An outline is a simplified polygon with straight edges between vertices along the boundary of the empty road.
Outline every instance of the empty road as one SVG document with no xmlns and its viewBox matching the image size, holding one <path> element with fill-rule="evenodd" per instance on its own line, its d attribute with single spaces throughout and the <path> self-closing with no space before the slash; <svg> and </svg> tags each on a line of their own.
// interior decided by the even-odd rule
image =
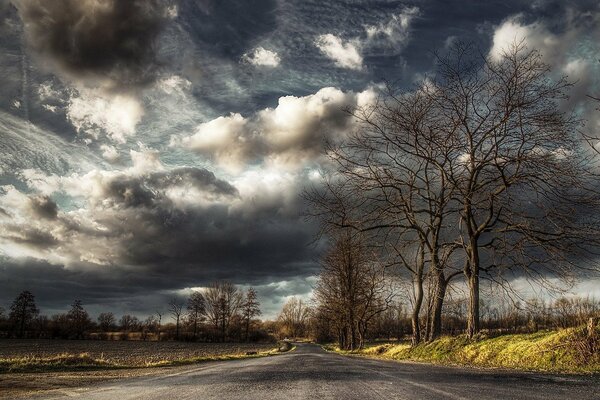
<svg viewBox="0 0 600 400">
<path fill-rule="evenodd" d="M 170 369 L 164 375 L 123 379 L 92 387 L 52 393 L 42 397 L 47 399 L 76 398 L 95 400 L 160 399 L 213 399 L 217 400 L 236 399 L 282 399 L 286 400 L 303 399 L 422 399 L 433 400 L 488 399 L 591 400 L 600 400 L 600 377 L 581 377 L 443 367 L 341 356 L 323 351 L 318 345 L 302 344 L 293 352 L 273 357 L 209 363 Z"/>
</svg>

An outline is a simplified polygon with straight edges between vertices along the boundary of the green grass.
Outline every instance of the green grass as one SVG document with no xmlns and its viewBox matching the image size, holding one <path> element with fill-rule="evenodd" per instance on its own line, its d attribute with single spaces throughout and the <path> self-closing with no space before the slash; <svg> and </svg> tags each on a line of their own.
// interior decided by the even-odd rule
<svg viewBox="0 0 600 400">
<path fill-rule="evenodd" d="M 63 371 L 116 369 L 145 368 L 179 366 L 211 361 L 220 361 L 264 357 L 276 355 L 284 352 L 277 349 L 273 349 L 268 351 L 257 352 L 253 354 L 248 354 L 244 353 L 223 355 L 205 356 L 150 362 L 140 365 L 121 364 L 110 362 L 100 358 L 93 358 L 88 353 L 76 354 L 72 354 L 66 353 L 48 357 L 43 357 L 29 356 L 0 359 L 0 373 L 25 372 L 46 372 Z M 296 348 L 294 346 L 285 351 L 292 351 Z"/>
<path fill-rule="evenodd" d="M 521 334 L 505 335 L 491 338 L 481 337 L 470 341 L 466 336 L 443 337 L 430 343 L 426 343 L 413 347 L 408 344 L 375 344 L 354 352 L 341 351 L 337 348 L 330 347 L 326 348 L 344 354 L 352 354 L 385 359 L 425 362 L 448 365 L 462 365 L 493 368 L 507 368 L 538 371 L 569 373 L 600 373 L 600 340 L 597 340 L 594 346 L 587 340 L 585 328 L 571 328 L 557 331 L 543 331 L 532 334 Z"/>
</svg>

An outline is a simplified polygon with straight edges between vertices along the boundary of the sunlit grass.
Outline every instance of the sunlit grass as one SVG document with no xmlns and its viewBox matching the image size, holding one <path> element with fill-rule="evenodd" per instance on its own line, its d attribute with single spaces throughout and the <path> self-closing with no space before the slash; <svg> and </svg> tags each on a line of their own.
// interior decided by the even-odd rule
<svg viewBox="0 0 600 400">
<path fill-rule="evenodd" d="M 466 336 L 444 337 L 430 343 L 426 343 L 413 347 L 408 344 L 374 344 L 355 352 L 345 352 L 333 347 L 327 348 L 345 354 L 354 354 L 387 359 L 426 362 L 441 364 L 464 365 L 481 367 L 504 368 L 553 372 L 590 373 L 600 373 L 600 341 L 592 342 L 588 340 L 586 328 L 571 328 L 557 331 L 544 331 L 531 334 L 514 334 L 488 338 L 484 336 L 470 341 Z"/>
</svg>

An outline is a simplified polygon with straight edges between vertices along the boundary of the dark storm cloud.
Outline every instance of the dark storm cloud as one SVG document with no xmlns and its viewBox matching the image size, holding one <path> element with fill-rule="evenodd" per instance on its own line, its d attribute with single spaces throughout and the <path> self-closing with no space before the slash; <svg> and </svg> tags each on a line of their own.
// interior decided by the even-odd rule
<svg viewBox="0 0 600 400">
<path fill-rule="evenodd" d="M 216 178 L 214 173 L 204 169 L 185 167 L 167 171 L 154 172 L 140 176 L 120 175 L 111 179 L 102 187 L 105 200 L 110 200 L 115 204 L 121 204 L 127 207 L 152 207 L 159 201 L 164 200 L 164 191 L 172 187 L 181 186 L 191 186 L 211 195 L 229 197 L 237 195 L 237 189 L 227 182 Z"/>
<path fill-rule="evenodd" d="M 42 218 L 49 219 L 54 219 L 57 217 L 58 209 L 57 205 L 50 197 L 46 196 L 32 196 L 30 200 L 32 210 L 35 216 Z"/>
<path fill-rule="evenodd" d="M 151 185 L 164 188 L 170 186 L 175 186 L 181 184 L 186 184 L 195 186 L 201 188 L 206 191 L 227 196 L 234 196 L 238 195 L 237 189 L 229 183 L 223 180 L 217 179 L 213 173 L 205 169 L 188 167 L 183 167 L 172 170 L 168 172 L 158 172 L 150 174 L 146 179 Z"/>
<path fill-rule="evenodd" d="M 109 80 L 118 85 L 139 85 L 149 82 L 154 78 L 158 64 L 156 57 L 156 41 L 168 18 L 168 2 L 161 0 L 55 0 L 51 1 L 39 0 L 13 0 L 23 22 L 28 45 L 44 60 L 49 61 L 60 73 L 76 79 Z"/>
<path fill-rule="evenodd" d="M 7 239 L 14 243 L 19 244 L 38 249 L 47 249 L 55 246 L 60 243 L 53 235 L 48 232 L 35 228 L 12 225 L 4 226 L 6 232 L 1 236 L 3 239 Z"/>
</svg>

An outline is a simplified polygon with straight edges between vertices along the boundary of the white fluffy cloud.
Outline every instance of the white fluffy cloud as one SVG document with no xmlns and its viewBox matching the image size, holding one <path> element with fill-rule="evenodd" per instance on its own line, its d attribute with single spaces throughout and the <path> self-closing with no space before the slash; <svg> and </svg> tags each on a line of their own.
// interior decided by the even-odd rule
<svg viewBox="0 0 600 400">
<path fill-rule="evenodd" d="M 356 70 L 361 70 L 363 67 L 363 58 L 360 52 L 360 42 L 357 40 L 352 40 L 344 42 L 341 38 L 332 34 L 325 34 L 317 37 L 315 44 L 320 51 L 335 62 L 335 66 Z"/>
<path fill-rule="evenodd" d="M 521 15 L 517 15 L 506 20 L 495 29 L 493 36 L 493 43 L 490 52 L 490 57 L 494 60 L 500 60 L 504 52 L 512 46 L 521 42 L 525 42 L 530 49 L 535 49 L 539 50 L 546 60 L 554 63 L 562 61 L 566 52 L 566 47 L 570 42 L 565 38 L 560 38 L 548 31 L 544 25 L 538 22 L 527 24 L 523 24 Z"/>
<path fill-rule="evenodd" d="M 336 142 L 352 131 L 354 119 L 344 108 L 363 107 L 373 102 L 376 95 L 372 88 L 359 93 L 345 92 L 335 88 L 329 87 L 320 90 L 314 94 L 302 97 L 286 96 L 279 99 L 277 107 L 264 109 L 248 117 L 236 113 L 220 117 L 199 125 L 193 135 L 181 138 L 173 138 L 171 145 L 185 147 L 203 154 L 213 159 L 222 167 L 233 172 L 239 172 L 249 164 L 262 163 L 294 168 L 300 167 L 319 158 L 326 141 Z"/>
<path fill-rule="evenodd" d="M 127 137 L 135 134 L 136 126 L 141 120 L 144 112 L 141 104 L 136 98 L 123 94 L 107 94 L 97 90 L 81 89 L 73 91 L 68 102 L 66 113 L 68 119 L 78 131 L 89 135 L 95 138 L 105 135 L 112 140 L 119 143 L 124 143 Z"/>
<path fill-rule="evenodd" d="M 119 158 L 119 154 L 117 150 L 114 146 L 103 144 L 100 148 L 102 151 L 102 157 L 108 161 L 111 162 L 116 162 Z"/>
<path fill-rule="evenodd" d="M 393 15 L 388 19 L 374 25 L 365 25 L 363 34 L 345 41 L 341 38 L 333 34 L 327 34 L 319 35 L 314 42 L 316 46 L 320 51 L 334 62 L 337 67 L 355 70 L 361 70 L 364 68 L 363 63 L 363 53 L 371 50 L 382 51 L 393 50 L 398 52 L 404 48 L 410 39 L 410 29 L 414 18 L 418 16 L 420 11 L 418 7 L 407 7 L 401 13 Z"/>
<path fill-rule="evenodd" d="M 273 67 L 277 67 L 280 63 L 281 60 L 278 54 L 274 51 L 268 50 L 262 47 L 257 47 L 250 52 L 243 55 L 242 57 L 242 61 L 251 64 L 255 66 Z"/>
</svg>

